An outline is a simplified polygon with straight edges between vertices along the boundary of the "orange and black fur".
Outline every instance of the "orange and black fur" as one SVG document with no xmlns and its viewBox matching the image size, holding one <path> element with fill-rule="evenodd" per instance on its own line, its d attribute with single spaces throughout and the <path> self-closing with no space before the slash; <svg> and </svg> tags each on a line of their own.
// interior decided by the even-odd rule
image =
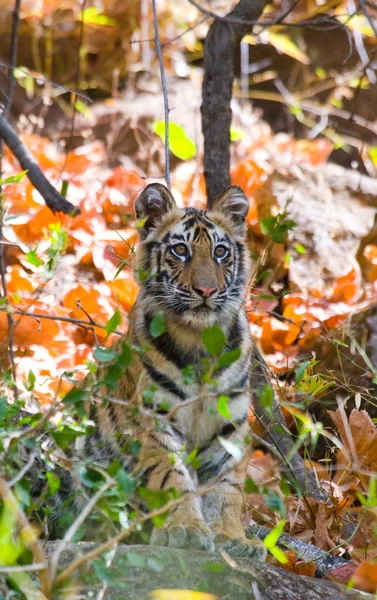
<svg viewBox="0 0 377 600">
<path fill-rule="evenodd" d="M 141 444 L 136 471 L 143 474 L 147 487 L 160 490 L 174 488 L 180 493 L 193 492 L 199 484 L 215 480 L 215 490 L 201 498 L 192 495 L 173 512 L 167 525 L 154 531 L 151 541 L 157 545 L 211 547 L 215 541 L 245 537 L 241 523 L 242 493 L 245 476 L 245 460 L 237 461 L 219 441 L 219 437 L 229 441 L 241 451 L 248 437 L 247 417 L 250 398 L 249 383 L 253 346 L 244 305 L 246 289 L 250 274 L 249 252 L 245 242 L 248 201 L 240 187 L 231 187 L 220 196 L 211 210 L 204 211 L 191 208 L 179 209 L 167 187 L 160 184 L 150 184 L 144 189 L 136 200 L 136 214 L 141 224 L 137 263 L 137 271 L 144 274 L 139 295 L 130 315 L 129 330 L 123 341 L 137 349 L 112 398 L 116 401 L 90 403 L 90 417 L 97 425 L 97 431 L 89 442 L 92 451 L 100 460 L 104 448 L 109 456 L 124 457 L 124 464 L 130 468 L 125 449 L 130 438 L 137 438 Z M 225 351 L 240 348 L 240 357 L 230 365 L 219 368 L 210 382 L 200 383 L 203 361 L 211 359 L 202 343 L 203 330 L 216 324 L 220 326 L 227 338 Z M 216 409 L 219 395 L 228 396 L 231 419 L 223 418 Z M 157 313 L 163 313 L 164 330 L 161 335 L 151 336 L 150 326 Z M 199 467 L 195 470 L 185 464 L 184 456 L 196 448 Z M 142 393 L 147 389 L 153 391 L 153 411 L 149 396 L 147 404 Z M 200 376 L 196 379 L 187 377 L 188 369 Z M 133 405 L 138 419 L 132 419 Z"/>
</svg>

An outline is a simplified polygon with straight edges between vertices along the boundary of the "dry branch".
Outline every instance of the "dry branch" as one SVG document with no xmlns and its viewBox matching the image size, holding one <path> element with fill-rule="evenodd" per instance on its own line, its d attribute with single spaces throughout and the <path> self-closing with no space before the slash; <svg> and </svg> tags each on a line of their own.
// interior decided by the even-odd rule
<svg viewBox="0 0 377 600">
<path fill-rule="evenodd" d="M 62 212 L 73 216 L 79 214 L 80 210 L 62 196 L 52 185 L 47 179 L 28 150 L 19 138 L 3 114 L 0 117 L 0 136 L 7 146 L 17 159 L 24 170 L 27 170 L 27 175 L 30 181 L 41 195 L 45 201 L 47 206 L 54 212 Z"/>
</svg>

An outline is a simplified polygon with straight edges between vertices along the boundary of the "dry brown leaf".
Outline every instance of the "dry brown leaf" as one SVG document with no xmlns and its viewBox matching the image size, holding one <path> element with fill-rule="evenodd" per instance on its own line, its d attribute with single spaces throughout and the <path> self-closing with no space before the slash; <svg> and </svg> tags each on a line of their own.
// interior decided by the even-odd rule
<svg viewBox="0 0 377 600">
<path fill-rule="evenodd" d="M 377 470 L 377 430 L 366 410 L 361 410 L 353 409 L 349 417 L 348 424 L 344 422 L 341 412 L 338 408 L 336 411 L 329 411 L 329 414 L 337 428 L 344 444 L 345 451 L 339 451 L 337 455 L 338 463 L 343 464 L 349 464 L 355 473 L 372 474 Z M 338 472 L 336 478 L 338 481 L 342 474 Z"/>
</svg>

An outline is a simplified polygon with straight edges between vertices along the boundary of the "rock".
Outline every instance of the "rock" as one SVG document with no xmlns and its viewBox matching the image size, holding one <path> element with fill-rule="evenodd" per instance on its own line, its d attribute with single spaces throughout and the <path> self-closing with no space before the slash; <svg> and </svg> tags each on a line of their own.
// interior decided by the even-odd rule
<svg viewBox="0 0 377 600">
<path fill-rule="evenodd" d="M 106 600 L 148 600 L 150 592 L 159 589 L 181 589 L 206 591 L 216 595 L 221 600 L 351 600 L 372 599 L 374 596 L 353 590 L 348 590 L 344 587 L 324 580 L 307 578 L 253 559 L 239 558 L 230 560 L 234 568 L 224 560 L 221 555 L 195 551 L 158 548 L 144 545 L 134 546 L 119 545 L 108 559 L 108 568 L 104 559 L 99 559 L 90 566 L 75 573 L 75 579 L 66 582 L 70 589 L 75 585 L 75 598 L 89 599 L 95 597 L 102 585 L 97 575 L 102 576 L 102 582 L 107 583 Z M 60 558 L 59 565 L 63 568 L 79 556 L 94 549 L 96 544 L 79 542 L 67 544 Z M 58 542 L 49 542 L 46 549 L 49 557 L 55 552 Z M 70 596 L 68 590 L 65 597 L 62 587 L 61 598 Z"/>
</svg>

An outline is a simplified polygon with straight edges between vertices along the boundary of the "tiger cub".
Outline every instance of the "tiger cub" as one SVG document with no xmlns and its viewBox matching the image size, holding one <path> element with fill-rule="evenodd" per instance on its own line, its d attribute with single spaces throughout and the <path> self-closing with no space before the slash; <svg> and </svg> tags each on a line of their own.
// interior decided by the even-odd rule
<svg viewBox="0 0 377 600">
<path fill-rule="evenodd" d="M 245 475 L 245 460 L 237 460 L 248 432 L 249 381 L 253 346 L 246 314 L 243 307 L 250 270 L 249 254 L 245 241 L 248 201 L 240 187 L 231 187 L 218 198 L 211 210 L 205 211 L 192 208 L 179 208 L 170 192 L 165 186 L 156 183 L 147 186 L 136 199 L 135 210 L 141 226 L 137 262 L 138 271 L 144 273 L 139 295 L 130 315 L 128 332 L 124 339 L 131 347 L 144 350 L 133 353 L 132 362 L 120 379 L 114 396 L 119 402 L 91 403 L 90 417 L 98 426 L 96 443 L 114 456 L 120 457 L 130 435 L 140 442 L 137 467 L 149 489 L 166 490 L 173 487 L 180 493 L 194 492 L 199 484 L 214 481 L 213 489 L 202 498 L 191 494 L 172 514 L 167 526 L 153 530 L 152 539 L 153 544 L 177 547 L 212 548 L 213 540 L 244 539 L 244 531 L 241 524 L 242 492 Z M 203 366 L 211 358 L 202 341 L 203 330 L 216 324 L 220 326 L 226 337 L 225 351 L 240 348 L 239 358 L 230 364 L 219 367 L 208 384 L 199 382 Z M 220 395 L 228 396 L 231 418 L 225 418 L 217 412 L 217 403 Z M 163 314 L 163 329 L 152 336 L 151 325 L 158 312 Z M 196 449 L 199 468 L 193 469 L 185 463 L 184 456 Z M 140 408 L 137 420 L 131 424 L 130 415 L 122 399 Z M 153 412 L 143 398 L 144 389 L 153 389 Z M 187 369 L 199 374 L 198 381 L 188 380 Z M 240 449 L 239 453 L 229 454 L 226 447 Z"/>
</svg>

